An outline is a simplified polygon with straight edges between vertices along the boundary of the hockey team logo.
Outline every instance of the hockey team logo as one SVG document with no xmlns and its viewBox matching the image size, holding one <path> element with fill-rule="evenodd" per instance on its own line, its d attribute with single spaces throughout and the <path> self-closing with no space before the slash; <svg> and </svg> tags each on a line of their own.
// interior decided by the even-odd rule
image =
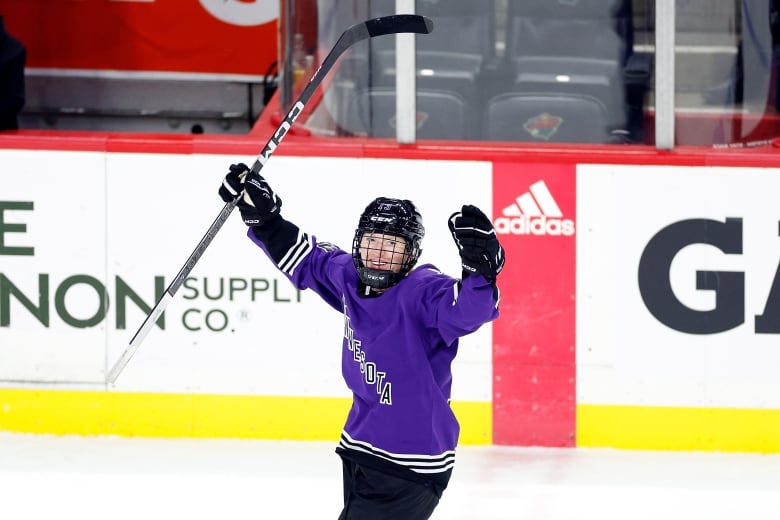
<svg viewBox="0 0 780 520">
<path fill-rule="evenodd" d="M 497 233 L 502 234 L 528 235 L 571 236 L 575 234 L 575 225 L 572 220 L 563 218 L 563 214 L 544 181 L 540 180 L 530 186 L 529 191 L 517 197 L 514 203 L 502 209 L 502 216 L 496 218 L 494 224 Z"/>
<path fill-rule="evenodd" d="M 523 126 L 523 127 L 532 137 L 545 140 L 549 140 L 557 131 L 563 122 L 563 118 L 545 113 L 543 113 L 527 120 Z"/>
</svg>

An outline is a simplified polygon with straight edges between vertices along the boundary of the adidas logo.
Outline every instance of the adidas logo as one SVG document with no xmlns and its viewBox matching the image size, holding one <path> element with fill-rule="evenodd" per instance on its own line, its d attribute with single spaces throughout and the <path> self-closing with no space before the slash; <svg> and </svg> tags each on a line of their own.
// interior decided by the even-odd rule
<svg viewBox="0 0 780 520">
<path fill-rule="evenodd" d="M 563 218 L 563 214 L 544 181 L 542 180 L 531 185 L 528 192 L 517 197 L 515 203 L 503 209 L 502 216 L 497 218 L 494 223 L 497 234 L 532 235 L 571 236 L 575 234 L 575 225 L 572 220 Z"/>
</svg>

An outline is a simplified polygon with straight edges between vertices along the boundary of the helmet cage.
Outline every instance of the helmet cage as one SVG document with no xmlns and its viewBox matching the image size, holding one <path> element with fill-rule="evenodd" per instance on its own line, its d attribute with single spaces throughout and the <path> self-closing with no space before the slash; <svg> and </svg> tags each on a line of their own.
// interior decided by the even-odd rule
<svg viewBox="0 0 780 520">
<path fill-rule="evenodd" d="M 362 282 L 369 287 L 376 289 L 386 289 L 398 283 L 415 265 L 421 253 L 421 242 L 424 235 L 424 228 L 421 215 L 411 201 L 385 198 L 378 198 L 369 204 L 361 216 L 354 236 L 352 253 L 354 265 Z M 402 237 L 406 243 L 399 269 L 379 269 L 366 266 L 363 261 L 361 253 L 363 237 L 369 233 L 380 239 L 391 240 L 395 237 Z M 394 257 L 402 252 L 395 252 Z"/>
</svg>

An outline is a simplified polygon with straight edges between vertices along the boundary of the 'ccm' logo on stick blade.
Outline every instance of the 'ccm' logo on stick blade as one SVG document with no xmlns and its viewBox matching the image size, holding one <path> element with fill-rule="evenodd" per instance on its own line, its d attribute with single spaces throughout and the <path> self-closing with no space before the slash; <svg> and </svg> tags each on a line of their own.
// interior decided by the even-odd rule
<svg viewBox="0 0 780 520">
<path fill-rule="evenodd" d="M 498 217 L 494 224 L 498 234 L 572 236 L 575 232 L 575 226 L 572 220 L 563 218 L 563 213 L 543 180 L 530 185 L 529 191 L 518 196 L 513 204 L 502 210 L 502 217 Z"/>
</svg>

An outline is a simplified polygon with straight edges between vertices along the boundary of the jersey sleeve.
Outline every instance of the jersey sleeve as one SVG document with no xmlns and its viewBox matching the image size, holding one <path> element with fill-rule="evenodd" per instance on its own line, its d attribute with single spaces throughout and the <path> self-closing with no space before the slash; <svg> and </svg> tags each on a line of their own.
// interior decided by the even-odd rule
<svg viewBox="0 0 780 520">
<path fill-rule="evenodd" d="M 342 309 L 341 297 L 343 290 L 343 266 L 346 260 L 347 253 L 330 243 L 318 243 L 315 237 L 309 235 L 301 230 L 294 224 L 280 217 L 263 226 L 249 228 L 248 237 L 263 250 L 281 272 L 299 289 L 311 289 L 324 299 L 327 304 L 338 310 Z"/>
<path fill-rule="evenodd" d="M 499 314 L 500 293 L 495 281 L 491 281 L 480 275 L 471 275 L 460 281 L 442 275 L 443 279 L 434 284 L 432 292 L 424 305 L 430 307 L 424 312 L 432 318 L 431 326 L 436 328 L 446 344 L 451 345 L 458 338 L 476 331 L 484 324 L 496 319 Z"/>
</svg>

